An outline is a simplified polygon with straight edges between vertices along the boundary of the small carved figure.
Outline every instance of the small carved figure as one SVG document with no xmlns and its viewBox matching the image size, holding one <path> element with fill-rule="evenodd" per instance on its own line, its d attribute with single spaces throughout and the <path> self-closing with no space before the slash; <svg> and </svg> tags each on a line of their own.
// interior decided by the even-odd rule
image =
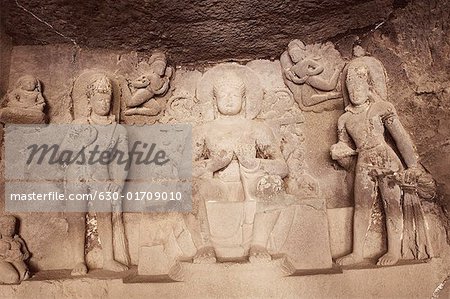
<svg viewBox="0 0 450 299">
<path fill-rule="evenodd" d="M 339 265 L 347 265 L 362 262 L 365 239 L 370 222 L 371 209 L 379 191 L 383 202 L 386 215 L 387 240 L 388 252 L 378 259 L 377 265 L 394 265 L 401 257 L 401 244 L 403 225 L 400 186 L 393 180 L 393 175 L 403 171 L 407 177 L 416 177 L 422 172 L 419 168 L 418 161 L 412 141 L 400 122 L 393 104 L 386 101 L 385 87 L 379 90 L 375 79 L 384 77 L 384 69 L 380 69 L 380 62 L 373 63 L 374 58 L 365 59 L 361 57 L 353 60 L 345 70 L 345 86 L 349 101 L 346 111 L 338 120 L 338 132 L 339 142 L 331 147 L 331 157 L 343 166 L 349 168 L 352 156 L 357 156 L 354 186 L 354 197 L 355 201 L 353 237 L 353 253 L 336 260 Z M 384 133 L 386 128 L 393 138 L 400 154 L 407 167 L 404 172 L 401 160 L 385 140 Z M 356 150 L 351 146 L 356 145 Z"/>
<path fill-rule="evenodd" d="M 37 123 L 46 123 L 46 116 L 44 113 L 45 101 L 42 92 L 41 84 L 38 79 L 30 75 L 25 75 L 18 80 L 14 89 L 7 94 L 6 103 L 6 107 L 1 109 L 0 110 L 0 121 L 4 123 L 22 123 L 26 124 Z"/>
<path fill-rule="evenodd" d="M 162 52 L 155 52 L 149 59 L 148 63 L 145 63 L 146 67 L 142 63 L 138 65 L 141 66 L 143 74 L 133 81 L 131 82 L 132 96 L 126 100 L 126 106 L 125 115 L 145 115 L 154 116 L 160 113 L 163 107 L 156 101 L 155 96 L 162 96 L 168 91 L 170 79 L 172 75 L 173 69 L 167 66 L 167 62 L 166 55 Z"/>
<path fill-rule="evenodd" d="M 30 254 L 23 239 L 19 235 L 15 234 L 17 219 L 13 216 L 10 215 L 0 216 L 0 283 L 12 284 L 20 282 L 29 278 L 29 273 L 28 268 L 25 262 L 30 256 Z"/>
<path fill-rule="evenodd" d="M 280 60 L 283 70 L 283 75 L 285 82 L 293 93 L 295 99 L 303 110 L 311 110 L 311 107 L 319 104 L 328 100 L 340 98 L 342 94 L 335 90 L 338 82 L 339 76 L 343 67 L 343 62 L 338 53 L 333 47 L 331 43 L 319 46 L 315 45 L 311 46 L 306 46 L 301 40 L 294 40 L 289 43 L 288 48 L 281 56 Z M 328 60 L 335 60 L 331 62 Z"/>
<path fill-rule="evenodd" d="M 87 119 L 74 119 L 74 126 L 64 140 L 61 147 L 78 153 L 82 148 L 87 152 L 95 149 L 102 152 L 110 151 L 112 155 L 114 150 L 127 154 L 128 150 L 127 132 L 125 128 L 116 123 L 115 117 L 111 113 L 113 90 L 111 80 L 103 74 L 94 74 L 88 78 L 85 90 L 89 105 L 89 111 Z M 95 192 L 119 192 L 123 189 L 127 173 L 123 166 L 113 163 L 90 164 L 85 160 L 84 162 L 67 164 L 65 174 L 65 188 L 67 193 L 84 194 Z M 127 270 L 128 256 L 126 250 L 126 241 L 123 227 L 120 201 L 114 201 L 111 207 L 95 205 L 100 203 L 93 202 L 97 217 L 98 229 L 103 255 L 103 269 L 119 272 Z M 71 275 L 85 275 L 88 271 L 85 261 L 85 212 L 86 208 L 77 203 L 73 210 L 68 212 L 69 234 L 73 243 L 76 265 Z M 117 261 L 119 256 L 121 262 Z M 82 82 L 77 84 L 86 84 Z"/>
</svg>

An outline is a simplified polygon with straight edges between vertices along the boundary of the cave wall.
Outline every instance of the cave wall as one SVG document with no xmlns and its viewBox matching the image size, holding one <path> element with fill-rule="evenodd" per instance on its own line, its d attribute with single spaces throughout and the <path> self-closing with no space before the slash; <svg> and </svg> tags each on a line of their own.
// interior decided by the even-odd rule
<svg viewBox="0 0 450 299">
<path fill-rule="evenodd" d="M 363 39 L 362 44 L 372 54 L 383 62 L 389 76 L 389 99 L 395 106 L 404 125 L 414 141 L 423 165 L 433 176 L 437 182 L 439 191 L 438 199 L 449 211 L 450 203 L 450 73 L 450 1 L 426 1 L 412 1 L 404 7 L 397 9 L 389 21 Z"/>
<path fill-rule="evenodd" d="M 397 108 L 400 118 L 416 145 L 423 164 L 438 182 L 439 189 L 438 200 L 449 210 L 450 194 L 450 77 L 448 71 L 450 67 L 450 20 L 449 16 L 450 4 L 444 1 L 412 1 L 380 17 L 369 18 L 366 23 L 343 22 L 349 27 L 334 28 L 333 18 L 324 18 L 329 21 L 309 27 L 303 27 L 301 31 L 296 27 L 283 27 L 285 36 L 265 34 L 266 39 L 252 35 L 257 28 L 265 28 L 270 22 L 258 23 L 248 28 L 249 32 L 230 33 L 225 40 L 216 35 L 218 27 L 210 32 L 195 31 L 213 39 L 203 41 L 207 46 L 200 51 L 191 44 L 176 44 L 171 42 L 181 36 L 171 36 L 164 44 L 164 38 L 154 43 L 146 42 L 152 38 L 144 33 L 140 38 L 129 36 L 129 43 L 121 44 L 114 38 L 103 40 L 99 31 L 89 29 L 79 35 L 88 36 L 92 32 L 93 38 L 82 43 L 52 44 L 68 41 L 64 38 L 53 33 L 41 22 L 34 19 L 22 23 L 36 31 L 35 39 L 28 39 L 10 23 L 7 27 L 8 33 L 14 36 L 14 48 L 9 37 L 2 30 L 1 37 L 0 94 L 4 94 L 7 86 L 12 87 L 17 78 L 26 73 L 35 75 L 43 81 L 43 92 L 49 107 L 48 112 L 53 123 L 68 123 L 71 119 L 70 93 L 74 78 L 85 68 L 110 71 L 116 70 L 118 58 L 132 49 L 140 49 L 143 56 L 158 45 L 166 48 L 173 64 L 179 66 L 177 72 L 203 70 L 219 60 L 240 59 L 244 63 L 250 60 L 271 57 L 276 61 L 290 39 L 300 37 L 309 42 L 332 40 L 345 59 L 350 59 L 353 45 L 360 44 L 373 56 L 383 62 L 389 77 L 389 99 Z M 309 128 L 306 132 L 307 160 L 316 168 L 311 168 L 312 174 L 322 180 L 321 186 L 326 194 L 328 208 L 340 208 L 352 206 L 351 183 L 347 184 L 344 171 L 333 164 L 329 156 L 329 146 L 336 142 L 336 122 L 342 111 L 316 113 L 312 112 L 305 113 L 305 120 Z M 50 225 L 41 215 L 23 215 L 23 227 L 48 227 L 39 231 L 42 235 L 36 238 L 36 229 L 22 229 L 23 238 L 31 241 L 30 247 L 37 253 L 34 266 L 52 268 L 70 267 L 66 257 L 71 246 L 67 239 L 67 224 L 62 217 L 55 217 Z M 138 221 L 135 215 L 124 215 L 130 232 L 137 230 Z M 373 25 L 389 15 L 389 19 L 378 26 L 373 26 L 357 32 L 348 29 Z M 132 260 L 136 262 L 137 248 L 131 247 Z M 286 14 L 291 24 L 295 23 L 295 16 Z M 131 243 L 137 242 L 135 233 L 130 233 Z M 13 8 L 10 13 L 14 16 L 19 13 Z M 350 9 L 348 14 L 361 14 Z M 55 237 L 54 231 L 64 232 Z M 37 32 L 47 32 L 41 37 Z M 38 45 L 44 41 L 50 45 Z M 238 38 L 232 42 L 227 42 L 234 37 Z M 112 34 L 106 30 L 101 34 Z M 65 26 L 74 26 L 68 22 Z M 317 29 L 319 25 L 325 29 Z"/>
<path fill-rule="evenodd" d="M 12 46 L 12 40 L 10 36 L 6 34 L 2 22 L 0 22 L 0 99 L 5 94 L 8 87 L 9 81 L 10 60 L 11 56 Z"/>
<path fill-rule="evenodd" d="M 246 0 L 232 1 L 228 0 L 152 1 L 123 0 L 91 1 L 49 1 L 45 2 L 32 0 L 1 0 L 7 30 L 13 38 L 16 45 L 69 43 L 83 47 L 135 50 L 143 51 L 155 48 L 165 48 L 176 63 L 194 63 L 230 59 L 234 60 L 277 57 L 292 38 L 300 38 L 309 43 L 327 40 L 356 28 L 364 28 L 385 21 L 392 12 L 395 0 L 327 0 L 323 1 L 311 0 L 302 1 L 266 0 L 260 1 Z"/>
</svg>

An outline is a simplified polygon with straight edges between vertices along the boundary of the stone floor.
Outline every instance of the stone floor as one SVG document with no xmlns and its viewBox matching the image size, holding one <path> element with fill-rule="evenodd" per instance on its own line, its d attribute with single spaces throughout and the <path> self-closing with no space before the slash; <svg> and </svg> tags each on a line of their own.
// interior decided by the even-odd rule
<svg viewBox="0 0 450 299">
<path fill-rule="evenodd" d="M 121 276 L 94 270 L 90 276 L 81 278 L 71 278 L 68 270 L 46 272 L 35 276 L 33 280 L 24 282 L 20 285 L 0 286 L 0 298 L 127 298 L 142 298 L 152 296 L 163 298 L 181 297 L 186 298 L 225 297 L 266 297 L 325 298 L 450 298 L 450 287 L 448 282 L 450 273 L 450 249 L 447 249 L 443 257 L 424 263 L 419 263 L 381 268 L 377 267 L 368 268 L 364 266 L 340 271 L 332 271 L 326 274 L 322 274 L 282 277 L 278 272 L 273 270 L 274 265 L 269 265 L 262 267 L 256 267 L 249 264 L 226 263 L 211 265 L 199 265 L 185 264 L 189 281 L 183 282 L 171 282 L 167 279 L 161 279 L 151 283 L 144 279 L 122 279 Z M 127 275 L 131 274 L 136 269 L 132 269 Z"/>
</svg>

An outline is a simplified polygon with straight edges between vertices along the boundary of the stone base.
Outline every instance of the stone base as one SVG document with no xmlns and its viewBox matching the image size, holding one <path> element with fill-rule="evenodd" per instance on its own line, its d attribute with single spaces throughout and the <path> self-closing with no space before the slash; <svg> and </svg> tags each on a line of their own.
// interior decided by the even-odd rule
<svg viewBox="0 0 450 299">
<path fill-rule="evenodd" d="M 278 252 L 286 255 L 293 267 L 297 270 L 326 269 L 332 268 L 332 260 L 330 248 L 329 230 L 328 226 L 327 211 L 324 200 L 320 199 L 311 199 L 301 201 L 291 207 L 295 212 L 290 227 L 289 232 L 285 241 Z"/>
<path fill-rule="evenodd" d="M 139 281 L 136 276 L 134 281 L 119 278 L 117 273 L 95 270 L 88 276 L 79 278 L 72 278 L 68 269 L 65 277 L 61 277 L 61 272 L 52 276 L 53 271 L 42 272 L 30 281 L 26 281 L 19 285 L 6 285 L 0 286 L 1 297 L 8 298 L 48 298 L 52 297 L 63 298 L 145 298 L 154 294 L 161 298 L 172 297 L 194 298 L 217 297 L 272 297 L 331 298 L 337 297 L 348 298 L 388 297 L 393 298 L 431 298 L 434 292 L 439 292 L 439 298 L 446 298 L 450 295 L 448 286 L 442 284 L 448 275 L 444 265 L 448 264 L 448 259 L 435 259 L 427 263 L 423 263 L 366 269 L 350 269 L 337 274 L 297 276 L 284 277 L 274 271 L 275 263 L 257 267 L 255 265 L 230 263 L 202 265 L 185 264 L 190 279 L 185 282 L 167 283 L 171 280 L 160 280 L 153 283 L 143 280 Z M 121 275 L 131 275 L 135 268 Z M 400 284 L 398 277 L 403 277 Z M 326 274 L 324 273 L 309 273 L 313 274 Z"/>
</svg>

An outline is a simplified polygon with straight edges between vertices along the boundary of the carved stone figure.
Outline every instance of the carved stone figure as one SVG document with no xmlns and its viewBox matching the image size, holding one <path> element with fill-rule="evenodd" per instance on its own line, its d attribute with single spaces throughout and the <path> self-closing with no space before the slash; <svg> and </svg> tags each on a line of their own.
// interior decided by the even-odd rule
<svg viewBox="0 0 450 299">
<path fill-rule="evenodd" d="M 393 177 L 401 173 L 410 180 L 422 174 L 412 141 L 400 122 L 394 106 L 386 100 L 387 96 L 385 71 L 381 63 L 372 57 L 362 56 L 351 61 L 344 71 L 345 80 L 344 93 L 348 99 L 345 113 L 338 120 L 338 132 L 339 142 L 331 147 L 331 157 L 346 168 L 350 168 L 352 157 L 357 157 L 355 172 L 354 189 L 355 204 L 353 230 L 353 253 L 336 260 L 339 265 L 347 265 L 363 261 L 364 244 L 371 217 L 371 210 L 379 192 L 382 199 L 386 216 L 387 239 L 388 251 L 378 259 L 377 265 L 392 265 L 398 262 L 402 255 L 403 216 L 401 201 L 401 188 Z M 384 136 L 386 129 L 392 137 L 407 169 L 405 171 L 399 156 L 387 142 Z"/>
<path fill-rule="evenodd" d="M 38 124 L 48 122 L 44 112 L 45 102 L 43 95 L 40 81 L 36 78 L 30 75 L 26 75 L 20 78 L 19 78 L 14 89 L 8 92 L 6 96 L 6 106 L 0 109 L 0 122 L 5 123 L 32 124 Z"/>
<path fill-rule="evenodd" d="M 17 220 L 14 216 L 8 215 L 0 216 L 0 283 L 11 284 L 18 283 L 29 278 L 29 272 L 25 261 L 31 256 L 24 241 L 20 236 L 16 234 L 16 226 Z"/>
<path fill-rule="evenodd" d="M 201 103 L 210 101 L 214 119 L 194 129 L 194 178 L 194 203 L 198 212 L 197 217 L 185 220 L 191 226 L 194 242 L 198 249 L 193 261 L 199 263 L 216 261 L 217 248 L 212 244 L 221 242 L 225 244 L 221 255 L 236 256 L 245 256 L 247 245 L 250 262 L 266 261 L 272 259 L 266 248 L 269 236 L 279 215 L 279 210 L 263 212 L 260 206 L 264 206 L 260 194 L 267 200 L 281 190 L 281 179 L 287 175 L 287 166 L 271 129 L 264 121 L 253 120 L 259 112 L 258 105 L 262 98 L 262 90 L 252 70 L 242 66 L 231 64 L 224 64 L 216 67 L 205 73 L 197 88 L 197 97 Z M 238 248 L 232 248 L 233 239 L 243 242 Z M 221 218 L 218 213 L 224 210 L 230 217 Z M 220 222 L 226 218 L 227 228 Z"/>
<path fill-rule="evenodd" d="M 337 103 L 318 105 L 324 102 L 342 97 L 341 93 L 337 91 L 339 76 L 344 65 L 344 63 L 339 53 L 334 47 L 332 43 L 308 45 L 299 40 L 294 40 L 289 43 L 288 48 L 280 57 L 280 62 L 282 67 L 285 84 L 289 87 L 301 109 L 305 111 L 320 111 L 334 109 Z"/>
<path fill-rule="evenodd" d="M 304 147 L 305 139 L 302 126 L 304 126 L 304 118 L 300 109 L 295 103 L 292 93 L 288 89 L 284 88 L 265 92 L 264 102 L 261 112 L 257 117 L 263 119 L 268 123 L 272 123 L 271 127 L 275 134 L 280 140 L 281 147 L 284 158 L 288 166 L 289 173 L 285 180 L 287 193 L 294 195 L 300 198 L 317 197 L 319 193 L 319 188 L 317 180 L 315 179 L 306 172 L 305 149 Z"/>
<path fill-rule="evenodd" d="M 124 113 L 126 115 L 139 115 L 154 116 L 160 113 L 164 108 L 154 97 L 164 95 L 169 89 L 170 78 L 172 77 L 173 69 L 167 65 L 167 60 L 166 56 L 163 52 L 157 51 L 151 55 L 148 62 L 144 61 L 140 62 L 137 67 L 139 74 L 137 78 L 130 82 L 129 86 L 131 91 L 131 97 L 126 97 L 125 101 L 126 109 Z"/>
<path fill-rule="evenodd" d="M 128 155 L 128 148 L 127 133 L 125 128 L 116 123 L 115 116 L 111 114 L 112 108 L 113 91 L 112 80 L 102 73 L 95 73 L 86 72 L 79 77 L 75 83 L 74 91 L 84 90 L 89 106 L 87 118 L 79 118 L 74 120 L 74 126 L 64 140 L 61 147 L 78 153 L 83 147 L 87 153 L 95 148 L 101 152 L 116 150 Z M 127 173 L 124 167 L 115 163 L 89 164 L 88 160 L 81 163 L 70 163 L 65 169 L 65 193 L 84 194 L 96 192 L 119 192 L 123 189 Z M 100 203 L 93 201 L 96 213 L 98 226 L 98 231 L 102 248 L 103 258 L 103 269 L 114 271 L 123 271 L 128 269 L 129 260 L 123 226 L 120 201 L 109 202 L 109 206 L 95 206 Z M 84 209 L 79 202 L 68 212 L 69 234 L 73 244 L 76 265 L 71 275 L 84 275 L 88 271 L 85 261 L 85 231 L 86 222 Z"/>
</svg>

